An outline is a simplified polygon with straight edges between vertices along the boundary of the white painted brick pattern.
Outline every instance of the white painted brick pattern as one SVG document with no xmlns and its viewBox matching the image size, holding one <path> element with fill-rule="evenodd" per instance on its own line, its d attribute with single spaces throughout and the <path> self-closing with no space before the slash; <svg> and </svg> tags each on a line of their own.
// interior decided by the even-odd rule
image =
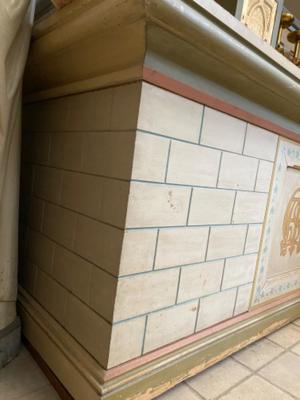
<svg viewBox="0 0 300 400">
<path fill-rule="evenodd" d="M 204 261 L 206 252 L 209 229 L 208 227 L 189 227 L 187 228 L 165 229 L 161 229 L 159 233 L 155 263 L 155 268 L 166 268 L 172 266 L 184 265 Z"/>
<path fill-rule="evenodd" d="M 138 129 L 143 130 L 192 142 L 198 143 L 202 118 L 203 106 L 197 103 L 172 93 L 151 85 L 143 82 L 138 123 Z"/>
<path fill-rule="evenodd" d="M 206 145 L 213 147 L 238 153 L 242 152 L 246 128 L 246 123 L 238 119 L 219 111 L 206 107 L 204 113 L 203 123 L 200 143 Z"/>
</svg>

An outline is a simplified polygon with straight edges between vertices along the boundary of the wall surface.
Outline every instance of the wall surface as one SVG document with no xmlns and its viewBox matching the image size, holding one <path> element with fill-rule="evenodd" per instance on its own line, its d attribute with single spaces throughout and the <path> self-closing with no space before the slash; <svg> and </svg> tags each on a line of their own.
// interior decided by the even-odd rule
<svg viewBox="0 0 300 400">
<path fill-rule="evenodd" d="M 21 284 L 47 312 L 91 354 L 103 368 L 107 366 L 113 311 L 124 231 L 135 138 L 135 133 L 141 85 L 137 83 L 26 105 L 24 113 L 23 152 L 21 211 L 22 241 L 20 276 Z"/>
<path fill-rule="evenodd" d="M 114 323 L 109 366 L 115 365 L 141 355 L 244 312 L 248 311 L 262 227 L 266 208 L 278 138 L 275 134 L 147 83 L 143 83 L 127 215 L 125 239 L 123 245 L 114 316 Z M 130 252 L 130 263 L 126 260 Z"/>
</svg>

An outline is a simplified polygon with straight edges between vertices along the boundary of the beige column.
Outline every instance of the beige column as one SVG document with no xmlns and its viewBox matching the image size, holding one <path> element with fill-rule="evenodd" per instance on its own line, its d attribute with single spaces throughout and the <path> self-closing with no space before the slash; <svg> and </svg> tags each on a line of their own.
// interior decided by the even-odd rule
<svg viewBox="0 0 300 400">
<path fill-rule="evenodd" d="M 34 10 L 35 1 L 25 0 L 0 0 L 0 7 L 0 138 L 0 367 L 10 359 L 17 348 L 18 336 L 18 325 L 16 321 L 16 309 L 15 305 L 17 290 L 18 236 L 18 208 L 19 186 L 20 138 L 21 102 L 22 76 L 27 55 Z"/>
</svg>

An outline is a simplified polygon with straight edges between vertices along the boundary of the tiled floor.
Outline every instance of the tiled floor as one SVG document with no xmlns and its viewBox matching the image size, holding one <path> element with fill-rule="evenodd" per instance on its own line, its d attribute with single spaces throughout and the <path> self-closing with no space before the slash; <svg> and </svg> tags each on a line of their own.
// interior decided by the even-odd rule
<svg viewBox="0 0 300 400">
<path fill-rule="evenodd" d="M 300 400 L 300 319 L 272 334 L 267 338 L 261 340 L 196 376 L 183 383 L 161 396 L 156 400 L 296 400 Z M 11 363 L 0 371 L 0 400 L 58 400 L 59 398 L 25 348 L 23 348 L 19 356 Z"/>
</svg>

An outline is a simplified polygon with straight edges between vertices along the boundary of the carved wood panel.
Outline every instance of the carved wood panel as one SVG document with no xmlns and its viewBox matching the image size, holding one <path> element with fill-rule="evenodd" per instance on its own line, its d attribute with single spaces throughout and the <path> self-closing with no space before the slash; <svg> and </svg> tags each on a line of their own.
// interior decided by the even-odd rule
<svg viewBox="0 0 300 400">
<path fill-rule="evenodd" d="M 269 43 L 271 42 L 274 26 L 277 8 L 278 4 L 276 0 L 245 0 L 243 6 L 242 10 L 241 21 L 250 29 L 265 41 Z"/>
</svg>

